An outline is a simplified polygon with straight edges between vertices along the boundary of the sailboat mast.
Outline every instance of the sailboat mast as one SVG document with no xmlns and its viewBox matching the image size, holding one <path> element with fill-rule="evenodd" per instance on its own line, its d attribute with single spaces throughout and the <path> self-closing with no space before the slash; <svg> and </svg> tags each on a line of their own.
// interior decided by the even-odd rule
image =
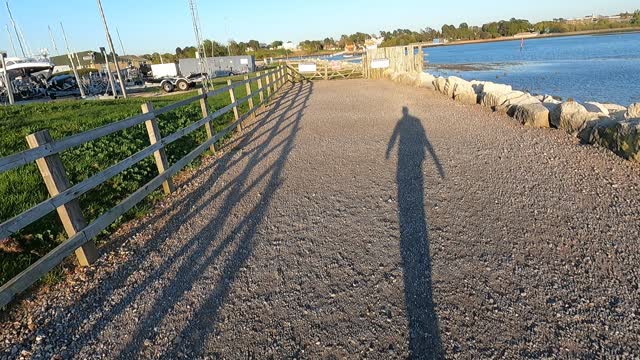
<svg viewBox="0 0 640 360">
<path fill-rule="evenodd" d="M 51 26 L 48 25 L 48 27 L 50 38 L 52 43 L 53 49 L 56 53 L 56 55 L 59 55 L 59 53 L 52 30 L 51 31 Z"/>
<path fill-rule="evenodd" d="M 16 25 L 19 33 L 20 35 L 21 42 L 23 43 L 27 52 L 28 56 L 33 56 L 34 54 L 31 49 L 28 42 L 27 42 L 19 25 Z"/>
<path fill-rule="evenodd" d="M 18 56 L 18 54 L 16 50 L 15 45 L 13 41 L 10 29 L 8 25 L 7 23 L 6 28 L 10 44 L 13 50 L 13 54 L 14 56 Z"/>
<path fill-rule="evenodd" d="M 123 45 L 123 43 L 120 36 L 119 30 L 117 27 L 116 30 L 118 38 L 122 51 L 122 55 L 126 55 L 125 49 Z"/>
<path fill-rule="evenodd" d="M 69 60 L 78 86 L 81 94 L 81 98 L 85 98 L 85 95 L 82 82 L 76 68 L 71 52 L 66 34 L 62 22 L 60 22 L 60 24 L 68 55 Z"/>
<path fill-rule="evenodd" d="M 6 5 L 10 20 L 14 29 L 17 38 L 23 57 L 26 57 L 25 50 L 21 40 L 19 31 L 12 15 L 12 13 L 10 9 L 8 0 L 6 0 Z"/>
</svg>

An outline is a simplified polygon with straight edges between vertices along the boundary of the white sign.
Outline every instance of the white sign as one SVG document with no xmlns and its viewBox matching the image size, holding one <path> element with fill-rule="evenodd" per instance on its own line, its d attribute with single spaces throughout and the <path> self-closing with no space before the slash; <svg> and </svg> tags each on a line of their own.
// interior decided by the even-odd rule
<svg viewBox="0 0 640 360">
<path fill-rule="evenodd" d="M 249 63 L 248 59 L 244 58 L 240 59 L 240 64 L 244 65 L 248 65 Z"/>
<path fill-rule="evenodd" d="M 390 66 L 390 62 L 388 58 L 384 58 L 382 59 L 372 59 L 371 66 L 372 69 L 384 69 L 389 67 Z"/>
<path fill-rule="evenodd" d="M 317 67 L 315 63 L 301 63 L 300 65 L 299 63 L 299 67 L 298 71 L 301 73 L 314 73 L 317 71 Z"/>
<path fill-rule="evenodd" d="M 93 56 L 89 56 L 91 55 L 87 56 L 83 56 L 82 60 L 83 59 L 85 61 L 93 61 Z"/>
</svg>

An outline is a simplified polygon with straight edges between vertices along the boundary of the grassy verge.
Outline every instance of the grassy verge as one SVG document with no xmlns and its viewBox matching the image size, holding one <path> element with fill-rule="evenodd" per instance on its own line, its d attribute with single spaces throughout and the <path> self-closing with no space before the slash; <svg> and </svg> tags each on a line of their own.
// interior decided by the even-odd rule
<svg viewBox="0 0 640 360">
<path fill-rule="evenodd" d="M 130 117 L 141 113 L 141 104 L 151 101 L 156 109 L 197 94 L 193 91 L 171 96 L 98 101 L 73 100 L 0 107 L 0 158 L 27 149 L 25 136 L 47 128 L 55 140 Z M 148 137 L 143 123 L 133 127 L 90 142 L 64 152 L 60 155 L 71 183 L 76 184 L 130 156 L 149 145 Z M 4 283 L 66 239 L 63 229 L 55 213 L 51 214 L 24 229 L 13 237 L 9 247 L 0 247 L 0 284 Z M 157 175 L 154 160 L 150 157 L 80 197 L 81 208 L 88 222 L 92 221 Z M 34 163 L 0 174 L 0 197 L 2 201 L 0 208 L 0 223 L 47 199 L 48 193 Z M 160 132 L 165 136 L 185 127 L 201 118 L 200 106 L 197 102 L 158 117 Z M 204 141 L 207 137 L 203 128 L 169 145 L 166 149 L 169 162 L 173 164 Z M 156 192 L 110 227 L 106 235 L 124 221 L 146 213 L 160 193 Z M 212 112 L 230 104 L 229 93 L 207 99 Z M 219 131 L 233 120 L 233 113 L 229 112 L 214 121 L 215 130 Z M 246 96 L 245 85 L 235 89 L 237 99 Z M 216 88 L 226 84 L 227 78 L 221 78 L 214 81 Z M 244 103 L 240 108 L 242 114 L 248 107 Z M 239 76 L 231 79 L 235 81 L 243 78 Z M 45 279 L 56 278 L 48 275 Z M 257 95 L 253 102 L 258 103 Z"/>
</svg>

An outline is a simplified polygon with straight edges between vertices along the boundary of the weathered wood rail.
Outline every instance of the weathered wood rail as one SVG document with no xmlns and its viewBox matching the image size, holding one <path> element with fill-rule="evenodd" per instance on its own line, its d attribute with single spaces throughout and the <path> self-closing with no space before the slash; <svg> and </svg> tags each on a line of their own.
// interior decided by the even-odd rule
<svg viewBox="0 0 640 360">
<path fill-rule="evenodd" d="M 198 95 L 155 110 L 150 103 L 142 104 L 142 114 L 58 140 L 52 140 L 47 129 L 27 136 L 30 149 L 0 159 L 0 174 L 35 161 L 51 197 L 0 225 L 0 238 L 8 237 L 56 210 L 67 234 L 68 239 L 0 287 L 0 307 L 7 305 L 16 295 L 25 290 L 75 251 L 80 265 L 85 266 L 97 261 L 98 253 L 93 240 L 98 234 L 154 191 L 161 186 L 166 194 L 176 191 L 171 178 L 188 164 L 209 149 L 215 152 L 215 143 L 242 126 L 243 122 L 249 118 L 279 90 L 288 81 L 293 81 L 292 73 L 283 65 L 274 69 L 260 73 L 255 77 L 245 76 L 244 80 L 233 83 L 229 80 L 227 86 L 207 92 L 201 89 Z M 58 154 L 69 149 L 143 123 L 146 127 L 150 142 L 149 146 L 112 166 L 75 185 L 70 184 Z M 158 170 L 158 175 L 118 204 L 100 216 L 90 224 L 86 224 L 77 198 L 150 156 L 154 157 Z M 203 118 L 176 132 L 163 137 L 158 128 L 156 117 L 195 102 L 200 102 Z M 170 167 L 164 149 L 168 145 L 203 127 L 208 139 Z M 229 92 L 231 100 L 229 105 L 210 113 L 207 98 Z M 235 120 L 218 133 L 214 133 L 211 121 L 233 110 Z M 234 89 L 245 85 L 247 96 L 236 100 Z M 239 105 L 248 103 L 249 110 L 240 115 Z M 252 83 L 257 83 L 257 91 L 252 91 Z M 258 95 L 260 100 L 256 105 L 253 100 Z"/>
<path fill-rule="evenodd" d="M 289 68 L 294 70 L 294 75 L 301 75 L 308 80 L 326 80 L 349 79 L 356 79 L 363 78 L 363 72 L 362 65 L 344 62 L 336 62 L 320 61 L 316 62 L 306 61 L 301 61 L 299 62 L 288 62 L 287 65 Z"/>
</svg>

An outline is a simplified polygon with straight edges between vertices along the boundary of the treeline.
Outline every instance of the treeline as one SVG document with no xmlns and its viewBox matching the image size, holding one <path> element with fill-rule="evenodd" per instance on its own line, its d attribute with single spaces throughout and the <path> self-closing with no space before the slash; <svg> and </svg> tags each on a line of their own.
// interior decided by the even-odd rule
<svg viewBox="0 0 640 360">
<path fill-rule="evenodd" d="M 226 46 L 216 41 L 208 40 L 203 40 L 203 50 L 207 57 L 211 57 L 245 55 L 253 55 L 257 58 L 274 57 L 285 56 L 292 52 L 287 50 L 277 48 L 283 45 L 283 41 L 275 41 L 268 45 L 261 44 L 256 40 L 251 40 L 247 42 L 238 42 L 231 40 Z M 174 53 L 165 53 L 161 54 L 156 52 L 152 54 L 147 54 L 141 56 L 155 64 L 175 62 L 184 58 L 196 58 L 197 47 L 192 46 L 177 47 Z"/>
<path fill-rule="evenodd" d="M 620 14 L 621 18 L 618 22 L 607 19 L 600 19 L 596 21 L 589 21 L 581 22 L 558 19 L 551 21 L 544 21 L 533 24 L 527 20 L 514 18 L 506 20 L 488 23 L 481 26 L 470 26 L 466 23 L 462 23 L 457 27 L 453 25 L 444 25 L 439 32 L 430 28 L 418 31 L 413 31 L 406 29 L 399 29 L 392 32 L 381 31 L 380 35 L 386 39 L 381 46 L 397 46 L 420 42 L 431 42 L 435 39 L 444 39 L 448 41 L 489 39 L 513 36 L 520 33 L 529 32 L 538 32 L 542 34 L 575 32 L 582 31 L 614 29 L 640 26 L 640 10 L 633 13 Z"/>
<path fill-rule="evenodd" d="M 572 21 L 560 18 L 552 21 L 544 21 L 533 24 L 527 20 L 514 18 L 507 20 L 492 22 L 478 26 L 471 26 L 466 23 L 462 23 L 458 26 L 446 24 L 439 31 L 428 27 L 417 31 L 406 29 L 399 29 L 391 31 L 380 31 L 380 37 L 385 38 L 380 46 L 398 46 L 421 42 L 431 42 L 435 39 L 443 39 L 448 41 L 489 39 L 503 37 L 509 37 L 523 32 L 556 33 L 611 29 L 640 26 L 640 9 L 632 13 L 622 13 L 617 21 L 610 20 L 605 18 L 594 21 Z M 249 55 L 253 55 L 258 59 L 270 57 L 281 57 L 289 55 L 292 51 L 280 48 L 284 43 L 280 41 L 275 41 L 269 44 L 262 44 L 256 40 L 250 40 L 246 42 L 238 42 L 231 40 L 226 46 L 215 41 L 205 40 L 203 44 L 206 56 Z M 360 32 L 349 35 L 344 34 L 337 40 L 330 37 L 320 40 L 306 40 L 299 43 L 298 48 L 306 54 L 320 53 L 324 51 L 334 51 L 352 45 L 358 49 L 364 48 L 367 40 L 376 36 Z M 194 58 L 197 51 L 196 47 L 188 46 L 183 48 L 177 47 L 174 53 L 161 54 L 157 53 L 143 55 L 143 57 L 155 63 L 176 61 L 182 58 Z"/>
</svg>

